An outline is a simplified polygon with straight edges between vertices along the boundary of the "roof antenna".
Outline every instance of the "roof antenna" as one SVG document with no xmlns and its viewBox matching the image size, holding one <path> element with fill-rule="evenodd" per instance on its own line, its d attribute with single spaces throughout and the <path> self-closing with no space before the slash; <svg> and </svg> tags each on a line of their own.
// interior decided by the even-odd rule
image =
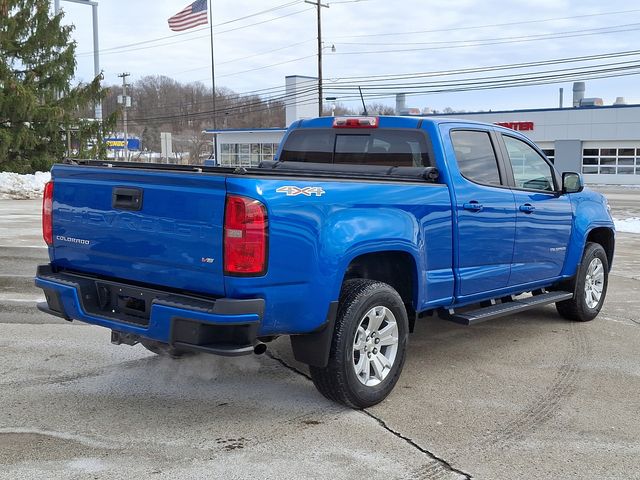
<svg viewBox="0 0 640 480">
<path fill-rule="evenodd" d="M 364 113 L 363 113 L 365 116 L 368 115 L 367 110 L 367 108 L 364 100 L 362 91 L 360 86 L 358 86 L 359 91 L 361 100 L 363 105 Z"/>
</svg>

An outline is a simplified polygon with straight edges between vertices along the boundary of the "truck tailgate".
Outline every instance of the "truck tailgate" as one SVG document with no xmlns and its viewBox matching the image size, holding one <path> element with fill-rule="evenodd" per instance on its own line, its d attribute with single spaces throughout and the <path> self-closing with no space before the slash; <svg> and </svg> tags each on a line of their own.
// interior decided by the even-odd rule
<svg viewBox="0 0 640 480">
<path fill-rule="evenodd" d="M 224 175 L 184 172 L 156 171 L 137 169 L 56 165 L 51 172 L 54 185 L 52 262 L 55 267 L 216 296 L 224 296 L 224 281 L 222 267 L 222 232 L 226 190 Z"/>
</svg>

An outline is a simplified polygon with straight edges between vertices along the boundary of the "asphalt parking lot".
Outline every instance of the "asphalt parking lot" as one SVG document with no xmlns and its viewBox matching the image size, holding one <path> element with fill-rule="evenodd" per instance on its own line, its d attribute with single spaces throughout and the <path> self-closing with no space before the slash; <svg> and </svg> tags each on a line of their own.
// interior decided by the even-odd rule
<svg viewBox="0 0 640 480">
<path fill-rule="evenodd" d="M 467 328 L 435 318 L 423 319 L 412 336 L 405 370 L 394 392 L 384 403 L 365 411 L 354 411 L 328 402 L 316 392 L 303 367 L 292 359 L 287 340 L 271 343 L 268 355 L 232 359 L 200 356 L 174 361 L 156 357 L 140 347 L 110 346 L 108 330 L 60 320 L 37 312 L 33 304 L 43 296 L 31 281 L 37 264 L 47 260 L 40 235 L 40 201 L 0 200 L 0 479 L 35 478 L 219 478 L 250 479 L 331 478 L 407 479 L 640 478 L 640 235 L 618 233 L 616 257 L 604 310 L 596 320 L 583 324 L 566 322 L 550 306 Z M 614 213 L 621 217 L 640 216 L 640 189 L 608 189 Z"/>
</svg>

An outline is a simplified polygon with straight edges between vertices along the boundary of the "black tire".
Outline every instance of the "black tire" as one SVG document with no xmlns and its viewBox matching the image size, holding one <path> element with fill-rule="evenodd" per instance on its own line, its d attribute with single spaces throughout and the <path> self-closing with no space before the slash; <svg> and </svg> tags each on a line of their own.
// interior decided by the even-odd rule
<svg viewBox="0 0 640 480">
<path fill-rule="evenodd" d="M 577 274 L 572 281 L 568 283 L 567 288 L 575 294 L 572 299 L 556 303 L 556 309 L 561 316 L 569 320 L 585 322 L 594 319 L 600 311 L 603 305 L 606 296 L 608 281 L 609 266 L 607 256 L 605 251 L 601 245 L 596 243 L 587 243 L 583 255 Z M 601 261 L 604 271 L 604 279 L 602 287 L 602 293 L 597 304 L 593 307 L 589 307 L 586 300 L 585 287 L 589 267 L 596 257 Z"/>
<path fill-rule="evenodd" d="M 342 289 L 328 363 L 324 368 L 310 366 L 311 377 L 316 388 L 327 398 L 353 408 L 367 408 L 384 400 L 394 387 L 398 380 L 404 364 L 408 337 L 408 318 L 403 300 L 393 288 L 382 282 L 360 279 L 345 281 Z M 354 342 L 361 321 L 370 322 L 364 315 L 377 306 L 385 307 L 392 313 L 397 325 L 397 348 L 394 361 L 382 381 L 376 385 L 365 385 L 359 378 L 354 368 L 354 360 L 360 353 L 354 353 Z M 387 316 L 381 325 L 388 325 Z M 379 346 L 382 355 L 384 346 Z M 367 361 L 363 356 L 363 363 Z"/>
<path fill-rule="evenodd" d="M 139 342 L 142 346 L 153 353 L 163 357 L 169 357 L 167 358 L 177 359 L 192 355 L 194 353 L 189 351 L 178 349 L 173 347 L 168 344 L 152 340 L 145 339 L 141 339 Z"/>
</svg>

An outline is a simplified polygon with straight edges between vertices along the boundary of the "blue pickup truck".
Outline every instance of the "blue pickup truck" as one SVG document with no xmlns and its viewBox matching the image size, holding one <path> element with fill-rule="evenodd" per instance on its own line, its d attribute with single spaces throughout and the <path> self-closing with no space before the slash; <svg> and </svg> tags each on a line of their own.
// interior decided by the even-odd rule
<svg viewBox="0 0 640 480">
<path fill-rule="evenodd" d="M 55 165 L 43 199 L 43 231 L 51 262 L 38 268 L 36 282 L 47 298 L 38 308 L 53 315 L 110 328 L 114 344 L 141 345 L 158 354 L 176 357 L 192 351 L 228 355 L 264 353 L 267 343 L 282 335 L 289 336 L 296 359 L 309 365 L 314 384 L 324 396 L 353 407 L 366 407 L 382 401 L 396 384 L 404 364 L 409 333 L 418 319 L 432 314 L 466 325 L 552 303 L 562 317 L 576 321 L 592 320 L 604 303 L 614 250 L 614 227 L 605 197 L 583 187 L 579 173 L 559 174 L 536 146 L 520 133 L 499 126 L 447 119 L 406 117 L 324 117 L 295 122 L 288 130 L 274 159 L 255 168 L 201 167 L 82 161 Z"/>
</svg>

